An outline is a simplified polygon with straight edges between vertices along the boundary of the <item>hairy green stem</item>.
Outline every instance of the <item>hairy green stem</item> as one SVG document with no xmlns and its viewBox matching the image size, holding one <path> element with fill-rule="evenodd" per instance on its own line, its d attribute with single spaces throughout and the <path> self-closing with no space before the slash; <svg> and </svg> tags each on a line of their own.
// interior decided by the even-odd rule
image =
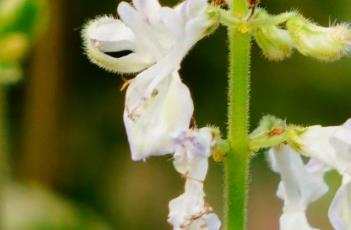
<svg viewBox="0 0 351 230">
<path fill-rule="evenodd" d="M 249 163 L 250 159 L 249 152 L 249 139 L 248 135 L 249 123 L 249 93 L 250 79 L 249 75 L 250 59 L 250 35 L 234 28 L 229 28 L 228 32 L 229 40 L 229 52 L 230 50 L 229 61 L 230 65 L 229 72 L 229 85 L 228 126 L 228 138 L 230 146 L 230 151 L 227 156 L 224 163 L 224 197 L 225 205 L 224 229 L 229 230 L 246 230 L 247 208 L 248 180 L 249 174 Z M 233 0 L 231 11 L 233 16 L 245 18 L 248 12 L 247 0 Z"/>
</svg>

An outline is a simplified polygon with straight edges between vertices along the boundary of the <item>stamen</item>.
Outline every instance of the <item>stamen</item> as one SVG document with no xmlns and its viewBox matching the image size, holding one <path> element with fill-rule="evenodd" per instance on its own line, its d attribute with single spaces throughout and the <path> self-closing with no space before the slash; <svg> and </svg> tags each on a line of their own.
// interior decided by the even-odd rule
<svg viewBox="0 0 351 230">
<path fill-rule="evenodd" d="M 130 84 L 131 80 L 126 79 L 122 77 L 122 79 L 124 82 L 120 89 L 121 93 L 122 92 L 127 89 Z"/>
</svg>

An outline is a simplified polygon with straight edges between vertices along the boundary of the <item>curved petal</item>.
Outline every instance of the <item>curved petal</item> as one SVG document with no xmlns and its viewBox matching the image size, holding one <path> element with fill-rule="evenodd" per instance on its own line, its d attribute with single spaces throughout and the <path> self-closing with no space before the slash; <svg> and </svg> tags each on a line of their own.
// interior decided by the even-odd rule
<svg viewBox="0 0 351 230">
<path fill-rule="evenodd" d="M 173 137 L 178 135 L 182 131 L 188 129 L 193 112 L 193 105 L 190 93 L 187 87 L 181 81 L 177 72 L 172 72 L 170 77 L 165 77 L 157 86 L 152 94 L 150 98 L 143 98 L 145 87 L 146 89 L 155 76 L 149 75 L 137 76 L 128 88 L 126 96 L 126 102 L 124 114 L 124 120 L 132 155 L 133 160 L 141 160 L 150 156 L 167 154 L 175 151 L 175 147 Z M 140 101 L 140 98 L 145 99 Z"/>
<path fill-rule="evenodd" d="M 344 175 L 343 178 L 342 184 L 338 190 L 329 208 L 329 210 L 328 215 L 334 229 L 339 230 L 344 230 L 351 229 L 351 179 L 349 175 Z"/>
<path fill-rule="evenodd" d="M 333 126 L 327 127 L 315 126 L 311 127 L 301 136 L 300 140 L 302 144 L 302 150 L 307 156 L 312 157 L 319 160 L 333 168 L 337 170 L 341 174 L 347 173 L 351 175 L 351 134 L 350 121 L 347 121 L 344 125 L 340 126 Z"/>
<path fill-rule="evenodd" d="M 334 169 L 336 164 L 334 158 L 335 152 L 333 147 L 331 146 L 329 141 L 331 136 L 335 133 L 338 127 L 327 127 L 317 126 L 313 126 L 308 128 L 306 132 L 302 135 L 300 139 L 302 146 L 303 153 L 310 157 L 312 157 L 332 166 Z"/>
<path fill-rule="evenodd" d="M 293 227 L 300 226 L 296 229 L 312 229 L 306 220 L 305 211 L 310 203 L 318 199 L 328 191 L 328 187 L 324 181 L 324 173 L 328 170 L 321 162 L 315 161 L 311 161 L 305 166 L 299 154 L 295 152 L 287 145 L 281 145 L 271 149 L 269 156 L 273 170 L 280 174 L 282 180 L 279 186 L 277 194 L 284 202 L 283 214 L 281 217 L 281 229 L 294 229 Z"/>
<path fill-rule="evenodd" d="M 138 72 L 148 67 L 154 63 L 153 59 L 145 53 L 139 52 L 135 36 L 132 30 L 127 27 L 124 23 L 111 17 L 101 17 L 89 23 L 85 28 L 82 35 L 84 39 L 84 43 L 87 55 L 92 62 L 105 69 L 114 72 L 120 72 L 125 73 Z"/>
</svg>

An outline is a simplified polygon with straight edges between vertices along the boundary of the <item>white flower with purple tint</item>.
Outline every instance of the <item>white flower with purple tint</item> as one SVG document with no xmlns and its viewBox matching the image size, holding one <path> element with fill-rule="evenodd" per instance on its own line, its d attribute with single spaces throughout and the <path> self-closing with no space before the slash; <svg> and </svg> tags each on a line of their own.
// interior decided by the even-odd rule
<svg viewBox="0 0 351 230">
<path fill-rule="evenodd" d="M 334 169 L 342 176 L 342 183 L 337 192 L 329 208 L 329 218 L 332 225 L 336 230 L 344 230 L 351 229 L 351 128 L 351 120 L 349 120 L 341 126 L 333 126 L 329 127 L 315 126 L 310 127 L 299 137 L 299 148 L 300 154 L 310 158 L 309 162 L 305 165 L 299 155 L 292 148 L 287 145 L 282 145 L 272 148 L 270 152 L 271 165 L 274 171 L 280 173 L 282 181 L 279 186 L 278 192 L 278 196 L 284 200 L 284 207 L 280 222 L 281 229 L 312 229 L 307 221 L 305 212 L 309 204 L 323 196 L 329 190 L 324 181 L 324 176 L 325 172 Z"/>
<path fill-rule="evenodd" d="M 215 130 L 211 128 L 202 128 L 198 130 L 190 130 L 183 132 L 177 137 L 175 139 L 176 147 L 176 151 L 174 155 L 174 165 L 177 171 L 183 175 L 186 179 L 184 193 L 178 197 L 170 201 L 169 206 L 169 210 L 168 222 L 172 225 L 174 230 L 219 230 L 221 225 L 219 218 L 213 213 L 212 209 L 205 201 L 204 187 L 203 183 L 206 177 L 208 166 L 208 159 L 211 154 L 211 149 L 216 143 Z"/>
<path fill-rule="evenodd" d="M 182 60 L 195 43 L 206 35 L 207 31 L 214 25 L 215 21 L 209 18 L 207 11 L 208 4 L 206 0 L 185 0 L 173 8 L 161 6 L 157 0 L 133 0 L 133 5 L 122 1 L 117 8 L 120 19 L 105 16 L 92 21 L 86 27 L 83 34 L 87 54 L 91 61 L 104 68 L 113 72 L 128 73 L 140 72 L 135 78 L 129 81 L 129 86 L 126 93 L 126 99 L 124 115 L 124 121 L 131 149 L 133 160 L 142 160 L 154 155 L 162 155 L 174 152 L 175 148 L 171 137 L 178 135 L 181 131 L 188 129 L 193 112 L 193 103 L 189 90 L 182 82 L 178 73 Z"/>
</svg>

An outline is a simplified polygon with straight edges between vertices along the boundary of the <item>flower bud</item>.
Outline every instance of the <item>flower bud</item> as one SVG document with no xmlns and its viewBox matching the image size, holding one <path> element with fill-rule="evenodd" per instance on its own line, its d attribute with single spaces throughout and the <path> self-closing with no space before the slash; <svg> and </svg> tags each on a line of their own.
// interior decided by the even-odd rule
<svg viewBox="0 0 351 230">
<path fill-rule="evenodd" d="M 254 35 L 256 41 L 258 45 L 261 49 L 264 55 L 268 60 L 275 61 L 281 61 L 288 57 L 292 55 L 293 49 L 293 42 L 289 34 L 286 30 L 279 28 L 279 26 L 264 26 L 257 29 Z"/>
<path fill-rule="evenodd" d="M 258 45 L 261 49 L 264 55 L 268 60 L 275 61 L 280 61 L 284 59 L 289 57 L 292 53 L 294 47 L 293 42 L 288 32 L 280 27 L 278 24 L 270 23 L 272 24 L 264 24 L 258 27 L 254 32 L 254 37 Z M 269 15 L 265 10 L 261 9 L 257 9 L 256 15 L 254 16 L 255 20 L 260 21 L 271 20 L 272 16 Z"/>
<path fill-rule="evenodd" d="M 339 59 L 346 55 L 350 48 L 351 42 L 351 32 L 347 24 L 340 24 L 333 26 L 329 27 L 325 27 L 319 26 L 302 17 L 303 16 L 298 16 L 291 19 L 287 22 L 287 27 L 290 34 L 294 42 L 296 47 L 303 55 L 313 57 L 320 60 L 325 61 L 334 61 Z"/>
</svg>

